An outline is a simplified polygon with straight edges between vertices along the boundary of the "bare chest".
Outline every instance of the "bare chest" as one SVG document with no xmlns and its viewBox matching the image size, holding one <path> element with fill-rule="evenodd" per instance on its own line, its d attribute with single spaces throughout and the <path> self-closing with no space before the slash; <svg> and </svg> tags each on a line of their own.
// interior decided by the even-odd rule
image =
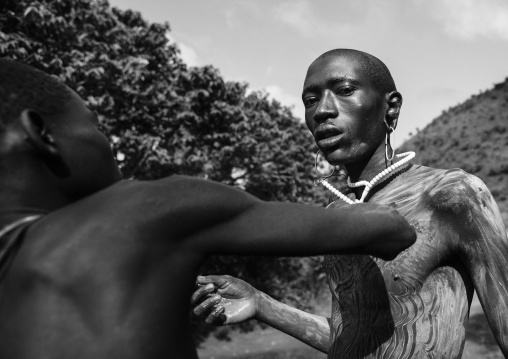
<svg viewBox="0 0 508 359">
<path fill-rule="evenodd" d="M 453 263 L 453 257 L 447 247 L 445 239 L 440 237 L 439 232 L 432 230 L 431 225 L 424 226 L 419 222 L 410 222 L 417 232 L 417 240 L 414 245 L 401 253 L 393 261 L 385 261 L 375 257 L 363 255 L 359 256 L 335 255 L 325 256 L 323 267 L 327 274 L 331 291 L 340 293 L 342 298 L 357 292 L 365 293 L 384 291 L 393 296 L 406 296 L 416 294 L 421 292 L 426 281 L 432 281 L 434 272 L 448 263 Z M 386 240 L 385 237 L 378 240 Z"/>
<path fill-rule="evenodd" d="M 468 308 L 467 289 L 471 282 L 456 265 L 456 261 L 439 224 L 433 220 L 433 214 L 415 198 L 407 197 L 391 203 L 389 198 L 381 198 L 378 202 L 387 204 L 393 203 L 417 231 L 417 242 L 393 260 L 388 262 L 369 256 L 326 256 L 323 264 L 332 296 L 331 331 L 331 342 L 329 358 L 426 358 L 429 353 L 436 358 L 459 358 L 464 340 Z"/>
</svg>

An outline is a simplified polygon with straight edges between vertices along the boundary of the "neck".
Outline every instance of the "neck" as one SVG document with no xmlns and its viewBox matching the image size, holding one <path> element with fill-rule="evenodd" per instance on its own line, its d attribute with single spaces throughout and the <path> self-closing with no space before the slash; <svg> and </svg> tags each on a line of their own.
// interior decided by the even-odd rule
<svg viewBox="0 0 508 359">
<path fill-rule="evenodd" d="M 5 225 L 27 215 L 49 213 L 65 206 L 71 202 L 55 187 L 53 182 L 44 176 L 38 175 L 32 173 L 31 175 L 10 177 L 0 179 L 0 197 L 2 204 L 0 211 L 0 227 Z"/>
<path fill-rule="evenodd" d="M 389 167 L 392 163 L 387 161 L 385 157 L 385 147 L 383 142 L 378 147 L 374 153 L 366 160 L 348 164 L 344 164 L 351 182 L 366 181 L 370 181 L 379 173 Z M 360 198 L 365 187 L 358 187 L 353 189 L 354 192 L 357 198 Z M 393 162 L 394 164 L 396 161 L 396 157 L 394 157 Z"/>
<path fill-rule="evenodd" d="M 3 191 L 0 191 L 0 196 L 3 202 L 0 211 L 0 228 L 25 216 L 36 214 L 45 214 L 56 210 L 66 205 L 64 201 L 57 203 L 53 197 L 52 202 L 44 201 L 43 196 L 37 196 L 37 194 L 30 191 L 23 195 L 7 194 Z M 34 197 L 28 199 L 28 193 L 32 193 Z"/>
</svg>

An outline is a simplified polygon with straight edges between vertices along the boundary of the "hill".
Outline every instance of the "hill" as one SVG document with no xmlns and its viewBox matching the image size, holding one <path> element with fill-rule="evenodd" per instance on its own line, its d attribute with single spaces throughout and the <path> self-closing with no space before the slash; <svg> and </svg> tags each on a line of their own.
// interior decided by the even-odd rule
<svg viewBox="0 0 508 359">
<path fill-rule="evenodd" d="M 433 120 L 429 125 L 399 147 L 398 152 L 414 150 L 416 154 L 415 162 L 427 166 L 439 168 L 460 168 L 481 178 L 487 185 L 497 202 L 502 214 L 505 225 L 508 227 L 508 77 L 504 82 L 497 84 L 491 89 L 473 96 L 464 102 L 443 112 L 440 116 Z"/>
</svg>

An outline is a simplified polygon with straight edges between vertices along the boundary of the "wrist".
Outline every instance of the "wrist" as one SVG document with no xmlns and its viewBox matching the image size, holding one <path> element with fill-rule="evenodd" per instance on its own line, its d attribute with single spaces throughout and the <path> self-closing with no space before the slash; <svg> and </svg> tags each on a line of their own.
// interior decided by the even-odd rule
<svg viewBox="0 0 508 359">
<path fill-rule="evenodd" d="M 256 289 L 255 288 L 254 299 L 254 319 L 258 320 L 263 321 L 263 320 L 264 306 L 265 308 L 267 302 L 270 297 L 264 293 Z"/>
</svg>

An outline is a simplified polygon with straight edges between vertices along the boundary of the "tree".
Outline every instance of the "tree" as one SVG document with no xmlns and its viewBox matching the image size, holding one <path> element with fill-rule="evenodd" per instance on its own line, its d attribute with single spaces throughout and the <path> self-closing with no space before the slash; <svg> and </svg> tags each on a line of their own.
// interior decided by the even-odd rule
<svg viewBox="0 0 508 359">
<path fill-rule="evenodd" d="M 139 13 L 111 8 L 105 0 L 39 0 L 3 0 L 0 4 L 0 55 L 24 62 L 56 76 L 77 92 L 99 116 L 103 129 L 110 139 L 119 164 L 126 178 L 155 179 L 176 173 L 202 177 L 241 188 L 264 200 L 324 203 L 324 195 L 313 187 L 311 175 L 315 145 L 304 125 L 293 116 L 290 109 L 258 92 L 247 93 L 247 83 L 225 82 L 217 69 L 210 66 L 188 68 L 180 58 L 177 45 L 168 40 L 169 24 L 151 24 L 144 20 Z M 301 305 L 309 295 L 317 264 L 315 259 L 215 257 L 202 270 L 239 275 L 279 299 L 292 298 Z"/>
</svg>

